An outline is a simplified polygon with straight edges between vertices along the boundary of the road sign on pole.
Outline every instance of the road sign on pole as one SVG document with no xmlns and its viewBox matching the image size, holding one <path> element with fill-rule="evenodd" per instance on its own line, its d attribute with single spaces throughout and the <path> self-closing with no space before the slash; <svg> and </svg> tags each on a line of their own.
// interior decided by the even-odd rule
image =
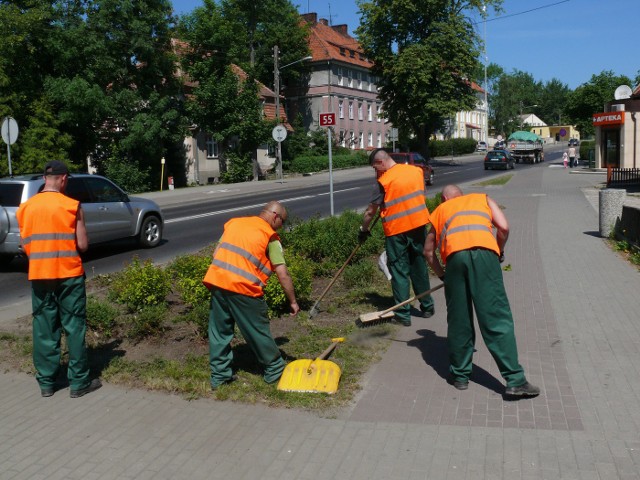
<svg viewBox="0 0 640 480">
<path fill-rule="evenodd" d="M 336 118 L 335 113 L 320 113 L 319 119 L 320 121 L 320 126 L 323 127 L 335 126 L 336 122 Z"/>
<path fill-rule="evenodd" d="M 10 178 L 12 176 L 11 155 L 10 150 L 10 146 L 17 140 L 19 132 L 18 126 L 16 121 L 11 117 L 6 117 L 3 121 L 1 127 L 0 127 L 2 139 L 7 145 L 8 169 Z"/>
</svg>

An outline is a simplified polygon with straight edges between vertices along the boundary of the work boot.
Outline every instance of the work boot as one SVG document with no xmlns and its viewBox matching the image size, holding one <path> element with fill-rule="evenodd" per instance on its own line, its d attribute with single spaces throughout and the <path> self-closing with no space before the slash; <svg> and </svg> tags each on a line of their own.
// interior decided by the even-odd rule
<svg viewBox="0 0 640 480">
<path fill-rule="evenodd" d="M 505 390 L 505 396 L 510 397 L 517 397 L 526 398 L 538 396 L 540 393 L 540 388 L 531 384 L 527 381 L 522 385 L 514 387 L 507 387 Z"/>
<path fill-rule="evenodd" d="M 82 389 L 74 390 L 70 390 L 70 398 L 78 398 L 83 396 L 98 389 L 102 386 L 100 379 L 96 379 L 98 378 L 92 380 L 90 384 L 86 387 Z"/>
</svg>

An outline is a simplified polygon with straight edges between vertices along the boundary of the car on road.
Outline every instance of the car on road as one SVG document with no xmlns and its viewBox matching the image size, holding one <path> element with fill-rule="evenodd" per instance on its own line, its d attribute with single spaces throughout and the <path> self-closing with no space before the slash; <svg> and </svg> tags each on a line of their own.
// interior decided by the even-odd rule
<svg viewBox="0 0 640 480">
<path fill-rule="evenodd" d="M 487 143 L 483 141 L 479 141 L 476 146 L 476 151 L 487 151 L 488 149 Z"/>
<path fill-rule="evenodd" d="M 504 140 L 497 140 L 493 146 L 494 151 L 495 150 L 504 149 L 506 148 L 506 144 Z"/>
<path fill-rule="evenodd" d="M 422 169 L 423 171 L 425 181 L 425 185 L 429 186 L 433 185 L 434 179 L 434 170 L 426 159 L 418 152 L 393 152 L 389 154 L 393 160 L 398 163 L 414 165 Z"/>
<path fill-rule="evenodd" d="M 80 201 L 85 215 L 85 220 L 90 246 L 101 243 L 128 238 L 136 239 L 141 247 L 148 248 L 155 247 L 161 242 L 164 224 L 164 216 L 159 206 L 152 200 L 127 195 L 123 190 L 110 180 L 98 175 L 72 173 L 68 180 L 66 195 Z M 24 254 L 20 244 L 19 229 L 15 215 L 19 205 L 38 193 L 44 186 L 43 174 L 36 174 L 0 178 L 0 261 L 9 261 L 15 256 Z"/>
<path fill-rule="evenodd" d="M 484 168 L 485 170 L 498 168 L 506 170 L 509 169 L 513 169 L 515 162 L 510 152 L 507 150 L 501 149 L 503 150 L 494 150 L 487 152 L 487 153 L 484 159 Z"/>
<path fill-rule="evenodd" d="M 572 146 L 576 147 L 579 146 L 579 141 L 577 139 L 571 138 L 573 139 L 569 139 L 568 146 Z"/>
</svg>

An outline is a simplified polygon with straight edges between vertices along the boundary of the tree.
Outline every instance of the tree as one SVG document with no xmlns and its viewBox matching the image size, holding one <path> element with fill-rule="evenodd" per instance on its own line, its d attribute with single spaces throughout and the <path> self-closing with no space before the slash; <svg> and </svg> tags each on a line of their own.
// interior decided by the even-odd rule
<svg viewBox="0 0 640 480">
<path fill-rule="evenodd" d="M 540 82 L 535 81 L 531 74 L 514 69 L 514 73 L 501 75 L 495 86 L 495 91 L 492 97 L 492 109 L 493 117 L 492 122 L 497 133 L 507 137 L 513 132 L 522 129 L 521 114 L 530 113 L 536 113 L 540 102 L 542 87 Z"/>
<path fill-rule="evenodd" d="M 538 101 L 539 106 L 537 110 L 538 116 L 548 124 L 553 124 L 562 125 L 563 121 L 563 116 L 568 97 L 571 91 L 568 86 L 557 79 L 554 78 L 543 85 Z"/>
<path fill-rule="evenodd" d="M 374 62 L 373 72 L 379 79 L 379 96 L 383 102 L 385 115 L 399 130 L 409 132 L 417 137 L 423 154 L 428 157 L 428 140 L 432 133 L 443 124 L 443 119 L 462 110 L 473 110 L 477 104 L 477 98 L 470 82 L 478 68 L 481 41 L 475 31 L 473 22 L 463 13 L 476 11 L 483 15 L 483 4 L 492 5 L 499 8 L 502 0 L 459 0 L 453 1 L 431 0 L 375 0 L 360 3 L 361 22 L 356 32 L 366 55 Z"/>
<path fill-rule="evenodd" d="M 592 114 L 603 111 L 605 103 L 614 100 L 614 93 L 617 87 L 624 84 L 628 85 L 631 84 L 631 79 L 624 75 L 617 76 L 611 71 L 603 71 L 599 74 L 594 74 L 588 82 L 577 87 L 568 97 L 566 109 L 566 113 L 583 138 L 594 135 L 595 131 L 592 122 Z"/>
</svg>

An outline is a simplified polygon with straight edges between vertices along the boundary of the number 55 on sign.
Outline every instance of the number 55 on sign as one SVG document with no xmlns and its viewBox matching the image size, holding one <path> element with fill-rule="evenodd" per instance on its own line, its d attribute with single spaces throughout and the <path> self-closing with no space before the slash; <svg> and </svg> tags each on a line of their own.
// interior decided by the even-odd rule
<svg viewBox="0 0 640 480">
<path fill-rule="evenodd" d="M 334 126 L 336 123 L 335 113 L 320 113 L 319 118 L 321 127 L 325 127 Z"/>
</svg>

